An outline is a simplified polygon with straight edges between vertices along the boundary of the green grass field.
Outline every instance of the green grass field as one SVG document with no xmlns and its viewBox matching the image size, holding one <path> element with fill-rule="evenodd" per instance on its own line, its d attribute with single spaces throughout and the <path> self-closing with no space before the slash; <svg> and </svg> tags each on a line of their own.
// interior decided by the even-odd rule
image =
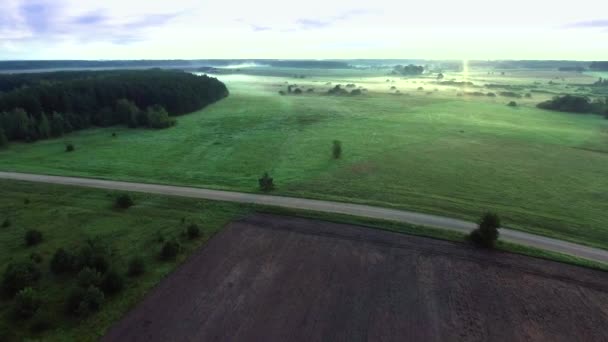
<svg viewBox="0 0 608 342">
<path fill-rule="evenodd" d="M 568 84 L 592 83 L 594 75 L 550 72 L 508 73 L 503 77 L 479 73 L 446 75 L 446 79 L 471 80 L 476 86 L 468 89 L 440 85 L 428 78 L 404 79 L 355 71 L 323 72 L 311 71 L 305 79 L 290 78 L 283 70 L 274 76 L 240 75 L 220 76 L 232 92 L 229 97 L 199 112 L 180 117 L 176 127 L 161 131 L 135 130 L 119 127 L 83 131 L 58 139 L 28 144 L 14 144 L 0 153 L 0 169 L 17 171 L 187 185 L 243 191 L 257 191 L 257 179 L 266 170 L 275 178 L 275 194 L 337 200 L 416 210 L 474 220 L 485 210 L 498 212 L 506 226 L 604 248 L 608 248 L 608 144 L 608 121 L 598 116 L 550 112 L 537 109 L 533 105 L 555 94 L 569 91 Z M 483 84 L 494 83 L 524 85 L 521 92 L 525 94 L 535 82 L 542 93 L 533 93 L 532 98 L 457 96 L 466 91 L 499 92 L 503 90 L 483 88 Z M 340 97 L 319 94 L 331 87 L 327 82 L 364 86 L 369 91 L 358 97 Z M 286 89 L 286 82 L 300 84 L 303 89 L 316 88 L 313 94 L 280 96 L 277 91 Z M 344 152 L 340 160 L 331 160 L 331 140 L 341 140 Z M 66 140 L 77 146 L 74 153 L 64 152 Z M 505 105 L 513 99 L 520 105 L 514 108 Z M 390 86 L 400 89 L 401 95 L 395 95 Z"/>
<path fill-rule="evenodd" d="M 16 320 L 12 317 L 13 301 L 5 296 L 0 297 L 0 340 L 22 340 L 28 338 L 50 341 L 96 341 L 109 326 L 140 300 L 161 279 L 168 274 L 193 251 L 207 240 L 229 221 L 247 213 L 251 210 L 234 204 L 140 194 L 134 194 L 135 206 L 125 210 L 113 209 L 114 192 L 71 187 L 4 181 L 0 181 L 0 222 L 8 217 L 12 225 L 0 228 L 0 272 L 4 272 L 6 265 L 12 261 L 28 260 L 31 253 L 39 253 L 44 259 L 39 265 L 43 276 L 36 287 L 41 291 L 43 304 L 41 310 L 51 318 L 52 325 L 49 330 L 41 334 L 30 333 L 31 320 Z M 114 267 L 121 272 L 126 272 L 128 260 L 133 256 L 140 256 L 145 260 L 147 272 L 140 277 L 128 279 L 122 292 L 107 298 L 100 312 L 82 320 L 66 315 L 64 308 L 68 292 L 75 283 L 75 275 L 56 276 L 50 272 L 49 263 L 55 250 L 61 247 L 74 251 L 89 238 L 107 245 L 112 249 Z M 158 257 L 162 245 L 160 237 L 166 240 L 178 238 L 184 250 L 174 262 L 162 262 Z M 43 242 L 36 246 L 26 248 L 23 235 L 27 229 L 37 229 L 43 233 Z M 180 235 L 189 223 L 197 223 L 204 235 L 200 238 L 191 242 Z"/>
</svg>

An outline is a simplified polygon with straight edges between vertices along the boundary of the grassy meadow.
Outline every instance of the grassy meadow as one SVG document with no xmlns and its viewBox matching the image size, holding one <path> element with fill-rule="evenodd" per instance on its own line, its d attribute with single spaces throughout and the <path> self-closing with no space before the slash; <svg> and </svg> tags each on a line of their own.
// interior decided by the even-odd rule
<svg viewBox="0 0 608 342">
<path fill-rule="evenodd" d="M 43 259 L 38 265 L 42 275 L 36 287 L 40 292 L 42 304 L 38 312 L 47 318 L 48 329 L 38 333 L 31 332 L 34 319 L 13 319 L 14 299 L 4 295 L 0 299 L 0 340 L 5 341 L 32 339 L 51 341 L 97 341 L 109 326 L 143 298 L 146 293 L 190 254 L 228 222 L 245 214 L 249 209 L 234 204 L 142 194 L 134 194 L 135 206 L 125 210 L 118 210 L 113 207 L 116 192 L 70 187 L 7 181 L 0 180 L 0 222 L 9 219 L 10 226 L 0 228 L 0 265 L 2 273 L 10 262 L 28 260 L 32 254 L 39 254 Z M 124 289 L 115 295 L 107 296 L 100 311 L 84 318 L 73 317 L 65 313 L 66 298 L 76 283 L 77 276 L 73 274 L 57 275 L 51 273 L 49 263 L 58 247 L 75 252 L 88 238 L 105 245 L 112 251 L 112 267 L 121 273 L 126 273 L 128 260 L 135 256 L 142 257 L 147 272 L 137 278 L 127 277 Z M 175 238 L 181 243 L 182 251 L 175 261 L 159 261 L 159 252 L 164 242 Z M 36 229 L 42 232 L 44 240 L 38 245 L 26 247 L 23 234 L 30 229 Z M 189 240 L 182 235 L 187 225 L 197 223 L 203 235 L 196 240 Z"/>
<path fill-rule="evenodd" d="M 608 134 L 608 121 L 599 116 L 552 112 L 537 109 L 534 105 L 557 94 L 586 92 L 597 75 L 550 71 L 507 71 L 502 75 L 481 70 L 464 73 L 445 73 L 444 81 L 471 81 L 473 86 L 462 87 L 441 83 L 432 78 L 402 78 L 368 70 L 337 70 L 269 69 L 259 68 L 218 76 L 232 92 L 229 97 L 198 112 L 179 117 L 177 127 L 158 131 L 115 127 L 82 131 L 57 139 L 27 144 L 12 144 L 0 153 L 0 170 L 29 172 L 184 185 L 252 192 L 258 191 L 257 180 L 264 171 L 269 171 L 276 184 L 274 194 L 336 200 L 415 210 L 474 220 L 485 210 L 498 212 L 506 226 L 608 249 Z M 324 93 L 335 84 L 350 84 L 367 89 L 359 96 L 331 96 Z M 472 93 L 514 91 L 531 97 L 481 96 Z M 287 89 L 287 84 L 298 84 L 305 94 L 280 96 L 278 91 Z M 331 158 L 332 140 L 342 141 L 343 155 L 338 161 Z M 63 150 L 66 142 L 72 142 L 77 150 L 69 154 Z M 500 84 L 506 88 L 487 88 L 485 84 Z M 518 107 L 506 106 L 509 101 L 517 101 Z"/>
</svg>

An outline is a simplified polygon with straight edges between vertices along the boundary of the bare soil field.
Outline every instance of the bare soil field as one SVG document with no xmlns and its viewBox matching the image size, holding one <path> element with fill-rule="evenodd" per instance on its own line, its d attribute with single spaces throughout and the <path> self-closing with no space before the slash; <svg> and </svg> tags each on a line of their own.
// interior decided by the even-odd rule
<svg viewBox="0 0 608 342">
<path fill-rule="evenodd" d="M 263 214 L 257 214 L 230 224 L 159 285 L 136 307 L 110 329 L 103 340 L 112 341 L 608 341 L 608 273 L 500 252 L 478 250 L 466 245 L 328 222 Z"/>
</svg>

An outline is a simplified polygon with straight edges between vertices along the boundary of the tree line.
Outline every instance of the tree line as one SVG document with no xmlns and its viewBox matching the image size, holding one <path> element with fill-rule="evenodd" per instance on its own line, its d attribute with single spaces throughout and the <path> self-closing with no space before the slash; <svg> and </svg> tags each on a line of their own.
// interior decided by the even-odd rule
<svg viewBox="0 0 608 342">
<path fill-rule="evenodd" d="M 424 67 L 422 66 L 417 66 L 412 64 L 404 66 L 402 65 L 396 65 L 393 70 L 392 73 L 393 74 L 409 76 L 419 75 L 423 73 L 424 71 Z"/>
<path fill-rule="evenodd" d="M 227 96 L 228 91 L 225 85 L 216 79 L 205 75 L 199 76 L 184 72 L 153 69 L 141 71 L 103 71 L 89 72 L 49 73 L 4 76 L 0 78 L 0 86 L 13 85 L 13 89 L 5 93 L 0 93 L 0 146 L 3 141 L 16 140 L 32 141 L 59 136 L 65 133 L 94 126 L 108 126 L 120 124 L 136 127 L 164 128 L 173 125 L 176 121 L 169 116 L 180 115 L 198 110 Z"/>
<path fill-rule="evenodd" d="M 567 95 L 562 96 L 556 96 L 552 99 L 538 104 L 537 108 L 559 111 L 563 112 L 586 113 L 591 113 L 603 115 L 608 119 L 608 98 L 604 99 L 596 99 L 591 102 L 591 99 L 585 96 Z"/>
</svg>

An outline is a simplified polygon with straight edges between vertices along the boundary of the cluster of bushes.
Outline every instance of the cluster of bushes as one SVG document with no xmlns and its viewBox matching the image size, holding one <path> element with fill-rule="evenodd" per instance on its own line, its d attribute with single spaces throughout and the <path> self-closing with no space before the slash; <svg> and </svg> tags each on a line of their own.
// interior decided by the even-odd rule
<svg viewBox="0 0 608 342">
<path fill-rule="evenodd" d="M 608 79 L 602 79 L 601 77 L 593 84 L 596 86 L 608 86 Z"/>
<path fill-rule="evenodd" d="M 398 75 L 410 76 L 421 75 L 424 71 L 424 67 L 422 66 L 417 66 L 412 64 L 404 66 L 402 65 L 396 65 L 391 73 L 391 74 Z"/>
<path fill-rule="evenodd" d="M 522 96 L 521 94 L 514 92 L 510 91 L 506 91 L 504 92 L 499 92 L 499 96 L 500 95 L 504 97 L 508 97 L 521 98 Z"/>
<path fill-rule="evenodd" d="M 448 81 L 444 81 L 440 82 L 441 85 L 452 86 L 467 86 L 471 87 L 474 86 L 474 83 L 469 81 L 458 81 L 450 80 Z"/>
<path fill-rule="evenodd" d="M 341 87 L 341 85 L 337 85 L 332 88 L 328 90 L 327 94 L 332 95 L 351 95 L 355 96 L 363 94 L 361 89 L 354 89 L 349 92 L 349 91 Z"/>
<path fill-rule="evenodd" d="M 87 240 L 75 253 L 63 248 L 57 249 L 50 262 L 50 270 L 57 275 L 75 275 L 76 283 L 68 294 L 65 303 L 66 313 L 80 317 L 84 317 L 100 309 L 106 297 L 118 293 L 123 289 L 125 280 L 122 274 L 118 272 L 114 266 L 115 257 L 107 246 L 93 240 Z"/>
<path fill-rule="evenodd" d="M 599 99 L 592 101 L 587 96 L 565 95 L 563 96 L 556 96 L 552 99 L 538 104 L 538 108 L 558 111 L 580 113 L 592 113 L 604 115 L 608 118 L 608 98 L 603 100 Z"/>
<path fill-rule="evenodd" d="M 52 82 L 48 81 L 48 74 L 30 74 L 26 77 L 19 75 L 3 76 L 6 88 L 14 88 L 0 96 L 0 139 L 32 141 L 52 137 L 57 137 L 69 132 L 95 126 L 105 126 L 124 124 L 130 127 L 139 127 L 166 128 L 176 123 L 170 116 L 185 114 L 202 108 L 228 95 L 228 91 L 223 83 L 214 78 L 177 71 L 147 70 L 145 71 L 116 71 L 67 73 L 65 77 L 55 77 Z"/>
</svg>

